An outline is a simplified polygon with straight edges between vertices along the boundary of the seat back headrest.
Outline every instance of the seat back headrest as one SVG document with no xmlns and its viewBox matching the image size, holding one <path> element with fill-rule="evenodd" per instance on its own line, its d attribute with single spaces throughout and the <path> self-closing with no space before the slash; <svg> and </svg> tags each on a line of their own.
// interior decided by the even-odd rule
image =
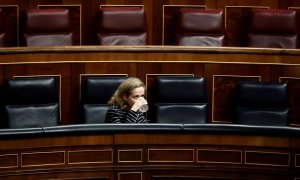
<svg viewBox="0 0 300 180">
<path fill-rule="evenodd" d="M 178 32 L 191 33 L 201 33 L 220 34 L 224 33 L 224 22 L 223 11 L 221 10 L 209 10 L 201 9 L 187 8 L 183 8 L 179 11 L 178 20 Z"/>
<path fill-rule="evenodd" d="M 252 9 L 250 15 L 250 31 L 254 33 L 278 34 L 295 34 L 296 32 L 296 11 L 292 10 L 276 9 Z"/>
<path fill-rule="evenodd" d="M 204 78 L 202 77 L 157 77 L 156 82 L 156 96 L 157 100 L 155 101 L 158 103 L 206 103 L 207 99 L 206 95 L 206 91 L 204 83 Z"/>
<path fill-rule="evenodd" d="M 284 108 L 288 107 L 288 99 L 287 84 L 283 83 L 279 83 L 259 82 L 240 82 L 237 87 L 237 105 L 241 107 L 255 107 L 276 108 L 282 107 Z"/>
<path fill-rule="evenodd" d="M 99 17 L 100 18 L 99 25 L 99 32 L 102 33 L 144 33 L 147 31 L 145 15 L 144 10 L 142 7 L 103 7 L 105 8 L 100 8 Z"/>
<path fill-rule="evenodd" d="M 25 27 L 24 32 L 27 33 L 50 33 L 65 32 L 69 32 L 72 30 L 72 26 L 70 16 L 69 10 L 65 9 L 31 9 L 33 10 L 28 10 L 25 16 Z"/>
<path fill-rule="evenodd" d="M 82 88 L 81 96 L 81 100 L 83 104 L 107 104 L 113 94 L 118 87 L 127 77 L 87 77 L 84 82 Z"/>
<path fill-rule="evenodd" d="M 25 77 L 27 78 L 18 78 L 10 80 L 5 81 L 5 94 L 6 104 L 11 105 L 24 105 L 41 104 L 54 103 L 58 103 L 58 92 L 56 87 L 55 78 L 51 77 L 44 77 L 34 78 L 36 77 L 31 78 Z"/>
</svg>

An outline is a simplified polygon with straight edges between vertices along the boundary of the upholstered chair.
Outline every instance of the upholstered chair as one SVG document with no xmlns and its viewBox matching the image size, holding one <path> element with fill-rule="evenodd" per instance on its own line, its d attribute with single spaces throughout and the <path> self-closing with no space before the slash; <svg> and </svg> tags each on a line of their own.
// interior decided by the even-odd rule
<svg viewBox="0 0 300 180">
<path fill-rule="evenodd" d="M 176 33 L 176 45 L 187 46 L 224 46 L 226 40 L 223 10 L 208 10 L 204 9 L 186 8 L 182 8 L 178 14 L 176 30 L 175 35 Z"/>
<path fill-rule="evenodd" d="M 99 16 L 98 29 L 97 36 L 99 45 L 147 45 L 147 37 L 148 36 L 147 29 L 147 25 L 146 21 L 145 14 L 143 7 L 102 7 L 99 11 Z"/>
<path fill-rule="evenodd" d="M 208 105 L 205 85 L 203 77 L 190 77 L 180 76 L 168 77 L 160 76 L 162 77 L 157 77 L 155 85 L 155 95 L 156 93 L 154 112 L 154 121 L 158 123 L 191 124 L 199 124 L 207 122 L 207 113 Z"/>
<path fill-rule="evenodd" d="M 292 10 L 280 9 L 252 9 L 250 15 L 249 29 L 248 36 L 248 47 L 274 48 L 297 48 L 297 39 L 298 37 L 297 33 L 296 16 L 296 11 Z"/>
<path fill-rule="evenodd" d="M 83 123 L 104 123 L 105 121 L 105 116 L 107 111 L 109 107 L 108 102 L 113 94 L 117 88 L 126 78 L 127 77 L 107 77 L 93 76 L 89 76 L 91 77 L 87 77 L 83 78 L 81 90 L 81 103 L 82 119 Z"/>
<path fill-rule="evenodd" d="M 283 83 L 259 82 L 240 82 L 237 86 L 236 96 L 235 115 L 236 122 L 239 124 L 254 125 L 286 126 L 289 122 L 289 106 L 288 99 L 287 84 Z"/>
<path fill-rule="evenodd" d="M 5 105 L 4 109 L 8 128 L 25 128 L 40 127 L 53 126 L 58 125 L 60 121 L 59 94 L 54 77 L 25 77 L 23 78 L 17 78 L 5 81 L 4 88 L 4 93 Z"/>
<path fill-rule="evenodd" d="M 66 9 L 31 9 L 25 13 L 23 34 L 24 42 L 24 46 L 32 47 L 33 46 L 68 46 L 73 45 L 73 38 L 72 25 L 70 17 L 70 12 Z"/>
</svg>

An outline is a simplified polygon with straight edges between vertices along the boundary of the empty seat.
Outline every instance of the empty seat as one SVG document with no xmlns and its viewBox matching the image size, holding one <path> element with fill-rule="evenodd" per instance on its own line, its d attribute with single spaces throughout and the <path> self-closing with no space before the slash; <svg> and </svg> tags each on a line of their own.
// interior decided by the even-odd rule
<svg viewBox="0 0 300 180">
<path fill-rule="evenodd" d="M 288 95 L 287 88 L 287 84 L 281 83 L 259 82 L 240 82 L 237 86 L 236 98 L 235 115 L 237 123 L 241 124 L 252 125 L 269 125 L 284 126 L 288 125 L 289 114 Z"/>
<path fill-rule="evenodd" d="M 3 17 L 3 13 L 0 7 L 0 47 L 5 47 L 6 46 L 5 42 L 5 38 L 4 25 L 3 20 L 4 22 Z"/>
<path fill-rule="evenodd" d="M 94 77 L 90 76 L 92 77 L 85 77 L 82 86 L 81 95 L 82 113 L 82 117 L 83 123 L 105 123 L 105 116 L 107 111 L 109 107 L 108 102 L 113 94 L 117 88 L 126 78 L 127 77 L 98 77 L 94 76 Z"/>
<path fill-rule="evenodd" d="M 169 123 L 192 124 L 207 123 L 207 110 L 208 106 L 204 81 L 204 78 L 200 77 L 182 77 L 176 76 L 174 77 L 157 77 L 155 85 L 156 90 L 155 91 L 156 97 L 154 111 L 154 118 L 157 123 Z"/>
<path fill-rule="evenodd" d="M 69 10 L 65 9 L 33 9 L 27 11 L 25 15 L 24 39 L 24 45 L 29 47 L 34 46 L 68 46 L 73 45 L 73 40 L 72 25 Z"/>
<path fill-rule="evenodd" d="M 98 44 L 101 45 L 147 45 L 147 31 L 145 15 L 143 7 L 104 7 L 100 8 L 99 15 L 99 23 L 97 37 L 98 35 Z"/>
<path fill-rule="evenodd" d="M 182 8 L 179 12 L 177 21 L 176 34 L 176 44 L 184 46 L 225 46 L 225 36 L 224 19 L 223 10 L 210 10 L 190 8 Z"/>
<path fill-rule="evenodd" d="M 296 13 L 294 10 L 274 9 L 252 9 L 250 15 L 249 29 L 248 38 L 248 46 L 251 47 L 275 48 L 297 48 L 297 32 L 296 17 Z"/>
<path fill-rule="evenodd" d="M 4 91 L 5 105 L 5 114 L 8 128 L 23 128 L 40 127 L 53 126 L 58 125 L 60 120 L 59 111 L 59 100 L 58 91 L 56 85 L 55 78 L 51 77 L 27 77 L 25 78 L 18 78 L 10 80 L 5 81 Z"/>
</svg>

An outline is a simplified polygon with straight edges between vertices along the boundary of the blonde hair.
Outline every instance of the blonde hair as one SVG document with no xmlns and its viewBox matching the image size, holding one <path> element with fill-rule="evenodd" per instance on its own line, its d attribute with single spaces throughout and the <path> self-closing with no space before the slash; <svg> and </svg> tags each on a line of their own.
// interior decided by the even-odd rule
<svg viewBox="0 0 300 180">
<path fill-rule="evenodd" d="M 139 78 L 135 78 L 131 77 L 122 82 L 114 93 L 110 100 L 109 99 L 108 105 L 116 105 L 122 108 L 127 108 L 127 102 L 124 98 L 124 94 L 126 96 L 129 96 L 133 90 L 140 87 L 144 87 L 144 88 L 146 92 L 146 88 L 144 84 Z"/>
</svg>

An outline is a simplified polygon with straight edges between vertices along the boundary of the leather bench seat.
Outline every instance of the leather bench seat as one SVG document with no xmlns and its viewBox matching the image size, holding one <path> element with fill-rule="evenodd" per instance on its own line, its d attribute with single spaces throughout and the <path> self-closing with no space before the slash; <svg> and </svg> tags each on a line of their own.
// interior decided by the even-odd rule
<svg viewBox="0 0 300 180">
<path fill-rule="evenodd" d="M 185 133 L 194 133 L 201 134 L 199 133 L 223 134 L 227 134 L 248 135 L 260 135 L 270 136 L 291 137 L 299 137 L 300 135 L 300 128 L 296 127 L 278 126 L 263 126 L 251 125 L 229 124 L 186 124 L 182 126 Z"/>
<path fill-rule="evenodd" d="M 108 134 L 121 133 L 134 133 L 138 132 L 149 133 L 157 133 L 174 132 L 178 132 L 182 130 L 184 125 L 180 124 L 160 124 L 152 123 L 154 124 L 149 123 L 145 124 L 114 124 L 108 123 L 106 124 L 87 124 L 65 125 L 48 127 L 44 127 L 44 132 L 47 134 L 78 134 L 83 133 L 81 134 L 94 133 L 104 133 Z"/>
<path fill-rule="evenodd" d="M 269 136 L 292 137 L 300 137 L 300 128 L 296 127 L 278 126 L 260 126 L 250 125 L 228 124 L 164 124 L 150 123 L 148 124 L 84 124 L 62 125 L 48 127 L 34 128 L 0 129 L 0 139 L 8 139 L 12 138 L 15 139 L 20 138 L 50 136 L 76 135 L 99 134 L 142 133 L 178 133 L 187 134 L 191 133 L 196 134 L 223 134 L 246 135 L 260 135 Z"/>
<path fill-rule="evenodd" d="M 15 139 L 20 138 L 35 137 L 39 137 L 44 134 L 43 128 L 39 127 L 35 127 L 33 128 L 15 128 L 17 129 L 6 128 L 0 129 L 0 139 L 4 139 L 15 138 Z"/>
</svg>

